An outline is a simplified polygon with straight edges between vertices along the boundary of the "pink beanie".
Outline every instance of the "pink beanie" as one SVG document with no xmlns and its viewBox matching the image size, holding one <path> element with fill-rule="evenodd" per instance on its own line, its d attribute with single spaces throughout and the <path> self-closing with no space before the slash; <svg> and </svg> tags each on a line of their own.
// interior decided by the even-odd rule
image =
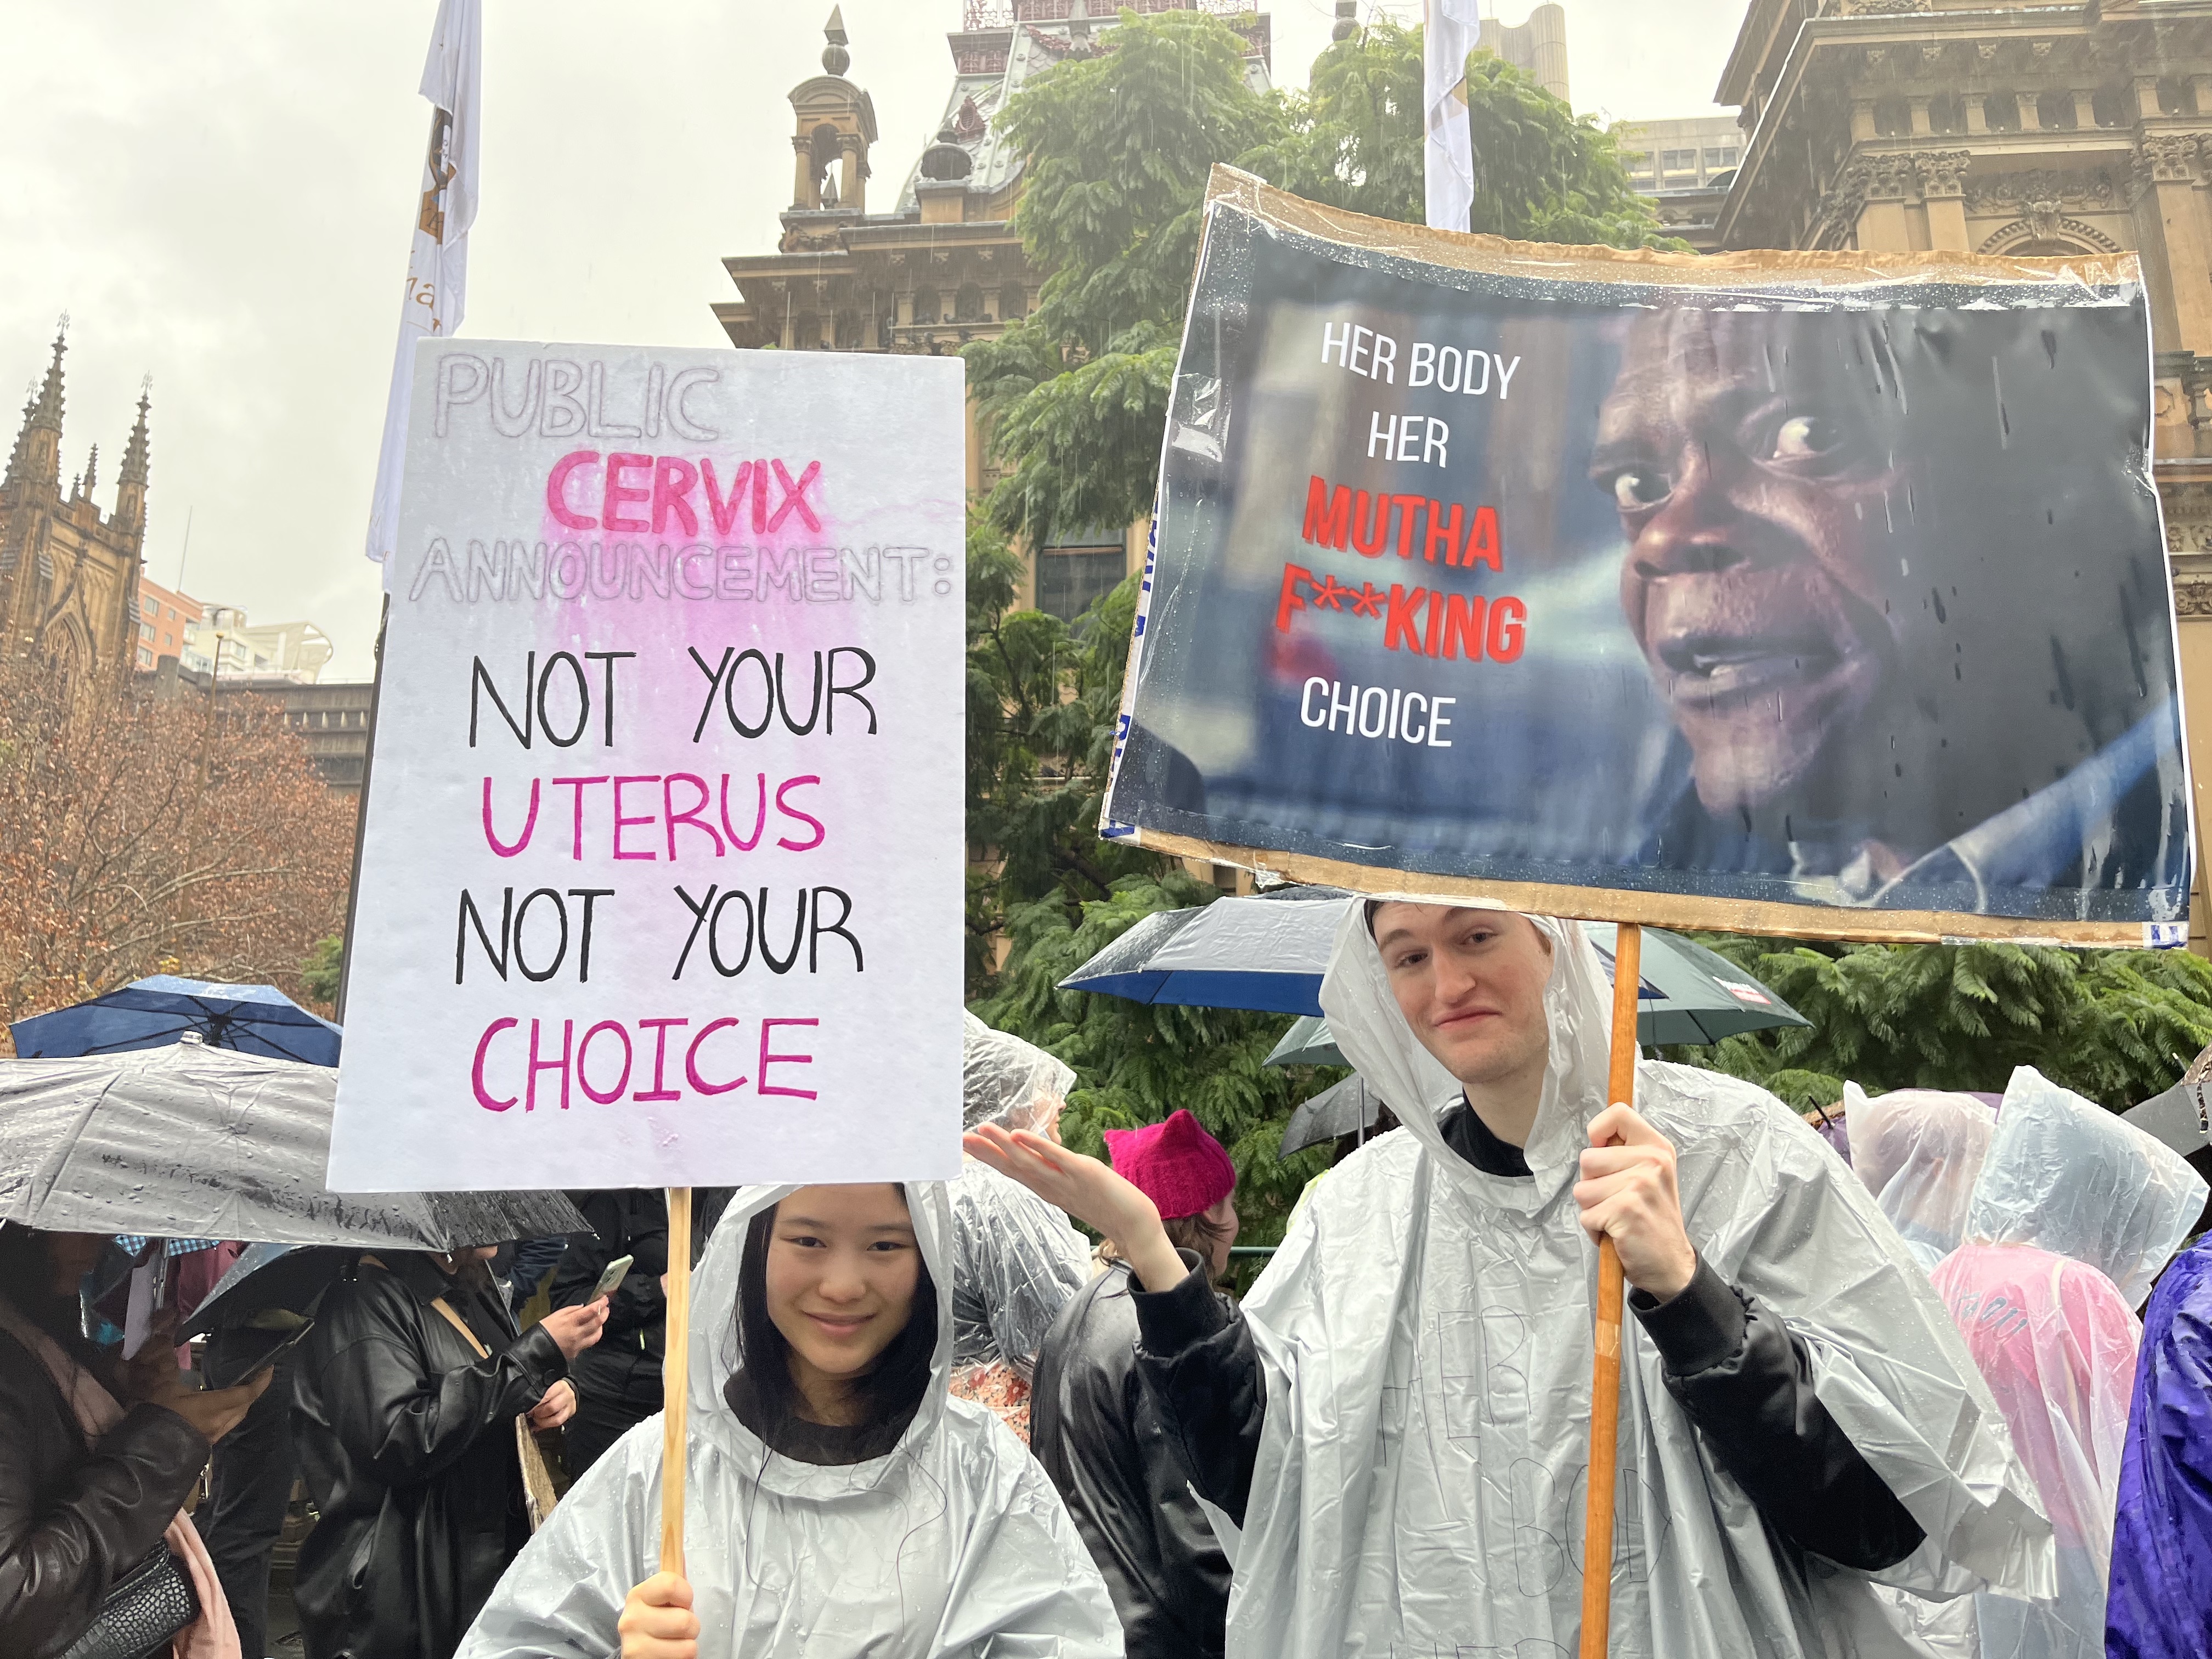
<svg viewBox="0 0 2212 1659">
<path fill-rule="evenodd" d="M 1229 1154 L 1187 1109 L 1178 1109 L 1162 1123 L 1130 1130 L 1108 1130 L 1103 1133 L 1113 1168 L 1152 1200 L 1164 1220 L 1199 1214 L 1228 1196 L 1235 1188 L 1237 1175 Z"/>
</svg>

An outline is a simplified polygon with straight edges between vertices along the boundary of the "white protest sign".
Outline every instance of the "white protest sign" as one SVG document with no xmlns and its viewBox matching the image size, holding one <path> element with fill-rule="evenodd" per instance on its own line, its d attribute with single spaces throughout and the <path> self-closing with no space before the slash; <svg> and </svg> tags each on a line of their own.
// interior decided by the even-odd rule
<svg viewBox="0 0 2212 1659">
<path fill-rule="evenodd" d="M 653 1186 L 949 1178 L 959 1169 L 963 860 L 964 464 L 962 368 L 949 359 L 431 340 L 419 349 L 365 827 L 329 1182 L 337 1191 Z"/>
</svg>

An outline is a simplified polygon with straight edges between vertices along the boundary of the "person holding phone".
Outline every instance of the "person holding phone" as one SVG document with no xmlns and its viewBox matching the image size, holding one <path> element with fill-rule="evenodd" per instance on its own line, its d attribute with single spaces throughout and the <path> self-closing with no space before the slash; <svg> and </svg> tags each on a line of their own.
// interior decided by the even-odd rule
<svg viewBox="0 0 2212 1659">
<path fill-rule="evenodd" d="M 516 1421 L 524 1413 L 531 1429 L 559 1427 L 576 1409 L 569 1365 L 598 1340 L 608 1311 L 604 1299 L 560 1310 L 520 1335 L 487 1267 L 492 1249 L 417 1252 L 368 1254 L 322 1297 L 311 1335 L 295 1353 L 294 1432 L 303 1474 L 321 1518 L 301 1550 L 294 1590 L 307 1659 L 448 1659 L 475 1613 L 531 1534 Z"/>
<path fill-rule="evenodd" d="M 1052 1655 L 1054 1659 L 1120 1659 L 1122 1635 L 1102 1579 L 1045 1474 L 992 1412 L 948 1393 L 954 1322 L 949 1299 L 952 1217 L 943 1182 L 750 1188 L 739 1196 L 715 1232 L 692 1285 L 684 1576 L 660 1571 L 662 1425 L 635 1426 L 578 1483 L 500 1584 L 461 1648 L 469 1659 L 744 1659 L 802 1652 L 810 1659 L 967 1659 L 980 1654 Z"/>
<path fill-rule="evenodd" d="M 18 1659 L 53 1659 L 93 1629 L 114 1585 L 167 1548 L 178 1556 L 200 1600 L 199 1626 L 228 1634 L 232 1623 L 211 1565 L 179 1511 L 215 1443 L 235 1427 L 269 1383 L 265 1370 L 228 1389 L 196 1391 L 179 1374 L 165 1315 L 132 1360 L 118 1364 L 82 1336 L 77 1286 L 108 1242 L 104 1235 L 43 1232 L 0 1222 L 0 1398 L 8 1403 L 0 1418 L 0 1651 Z M 85 1425 L 85 1404 L 115 1419 L 96 1434 Z"/>
<path fill-rule="evenodd" d="M 562 1457 L 570 1479 L 579 1479 L 629 1428 L 660 1410 L 665 1303 L 659 1281 L 667 1264 L 667 1215 L 664 1192 L 655 1188 L 574 1190 L 568 1194 L 592 1226 L 590 1233 L 574 1235 L 554 1270 L 550 1299 L 556 1309 L 581 1305 L 605 1294 L 609 1313 L 601 1341 L 579 1358 L 569 1373 L 578 1396 L 577 1410 L 563 1428 Z M 610 1294 L 601 1281 L 611 1262 L 627 1255 L 630 1270 Z"/>
</svg>

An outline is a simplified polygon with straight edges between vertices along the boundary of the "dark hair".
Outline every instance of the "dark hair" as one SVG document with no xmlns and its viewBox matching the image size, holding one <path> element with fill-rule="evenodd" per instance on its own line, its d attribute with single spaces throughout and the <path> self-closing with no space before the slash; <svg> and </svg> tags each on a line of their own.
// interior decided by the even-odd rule
<svg viewBox="0 0 2212 1659">
<path fill-rule="evenodd" d="M 48 1234 L 11 1222 L 0 1222 L 0 1291 L 30 1322 L 57 1341 L 71 1358 L 93 1369 L 105 1381 L 106 1359 L 98 1348 L 83 1336 L 79 1297 L 73 1292 L 55 1292 L 51 1287 L 54 1267 L 48 1252 Z"/>
<path fill-rule="evenodd" d="M 737 1366 L 724 1388 L 725 1398 L 741 1419 L 774 1447 L 800 1417 L 797 1390 L 790 1374 L 790 1344 L 771 1318 L 766 1291 L 766 1261 L 780 1203 L 758 1212 L 749 1222 L 740 1267 L 736 1313 Z M 907 1323 L 866 1372 L 846 1382 L 848 1397 L 858 1415 L 862 1458 L 887 1454 L 904 1432 L 932 1384 L 939 1313 L 938 1291 L 925 1258 L 918 1263 L 917 1281 Z"/>
</svg>

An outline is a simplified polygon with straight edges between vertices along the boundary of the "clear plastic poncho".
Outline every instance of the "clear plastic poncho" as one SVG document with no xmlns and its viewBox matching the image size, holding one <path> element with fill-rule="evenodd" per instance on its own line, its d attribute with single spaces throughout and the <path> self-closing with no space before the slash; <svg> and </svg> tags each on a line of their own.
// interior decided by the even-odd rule
<svg viewBox="0 0 2212 1659">
<path fill-rule="evenodd" d="M 1119 1659 L 1124 1646 L 1112 1602 L 1086 1549 L 1042 1468 L 992 1414 L 945 1393 L 951 1346 L 950 1298 L 940 1294 L 934 1382 L 891 1454 L 850 1467 L 814 1467 L 772 1452 L 736 1418 L 721 1393 L 733 1364 L 738 1267 L 750 1217 L 794 1188 L 759 1186 L 741 1191 L 719 1224 L 692 1285 L 684 1561 L 702 1629 L 700 1659 Z M 629 1589 L 659 1569 L 662 1419 L 658 1414 L 635 1426 L 570 1490 L 502 1579 L 459 1650 L 462 1659 L 605 1659 L 617 1649 L 617 1622 Z M 940 1289 L 950 1281 L 949 1211 L 942 1183 L 909 1183 L 909 1206 L 925 1261 Z"/>
<path fill-rule="evenodd" d="M 969 1158 L 951 1190 L 953 1259 L 953 1364 L 957 1368 L 1006 1362 L 1025 1382 L 1033 1377 L 1036 1351 L 1062 1307 L 1088 1281 L 1091 1247 L 1064 1213 L 1019 1184 Z M 990 1121 L 1008 1128 L 1048 1131 L 1077 1073 L 1044 1049 L 963 1015 L 963 1126 L 969 1129 Z"/>
<path fill-rule="evenodd" d="M 2054 1529 L 2057 1577 L 2054 1599 L 2033 1604 L 1986 1594 L 1976 1597 L 1981 1659 L 2100 1659 L 2106 1650 L 2106 1604 L 2117 1498 L 2140 1331 L 2121 1280 L 2148 1286 L 2202 1207 L 2205 1185 L 2177 1152 L 2023 1066 L 2014 1073 L 1967 1213 L 1965 1242 L 1936 1268 L 1933 1280 L 2004 1414 Z"/>
<path fill-rule="evenodd" d="M 1232 1659 L 1472 1653 L 1546 1659 L 1574 1653 L 1578 1636 L 1596 1257 L 1570 1194 L 1589 1122 L 1605 1105 L 1611 991 L 1578 925 L 1538 920 L 1555 947 L 1547 993 L 1551 1061 L 1527 1156 L 1534 1180 L 1487 1176 L 1448 1150 L 1435 1118 L 1462 1091 L 1406 1026 L 1356 904 L 1339 936 L 1321 999 L 1345 1057 L 1402 1110 L 1407 1130 L 1375 1139 L 1318 1187 L 1243 1306 L 1267 1373 L 1267 1413 L 1235 1569 L 1227 1647 Z M 1928 1534 L 1920 1550 L 1880 1577 L 1930 1594 L 1958 1595 L 1992 1581 L 2049 1594 L 2049 1528 L 1955 1328 L 1867 1192 L 1786 1107 L 1752 1085 L 1686 1067 L 1644 1062 L 1637 1103 L 1676 1144 L 1684 1210 L 1692 1239 L 1719 1273 L 1773 1307 L 1809 1345 L 1819 1398 Z M 1611 1651 L 1619 1659 L 1912 1653 L 1880 1614 L 1867 1577 L 1778 1547 L 1747 1497 L 1709 1457 L 1662 1382 L 1662 1361 L 1631 1316 L 1625 1323 Z"/>
<path fill-rule="evenodd" d="M 1985 1103 L 1968 1094 L 1906 1088 L 1869 1098 L 1856 1084 L 1845 1084 L 1844 1105 L 1854 1169 L 1924 1269 L 1930 1271 L 1962 1241 L 1970 1198 L 1996 1127 L 1994 1115 Z"/>
<path fill-rule="evenodd" d="M 1017 1036 L 992 1028 L 972 1013 L 963 1013 L 963 1128 L 971 1130 L 988 1121 L 1012 1130 L 1035 1129 L 1040 1121 L 1055 1119 L 1077 1075 L 1073 1069 L 1048 1052 Z"/>
<path fill-rule="evenodd" d="M 2207 1183 L 2179 1153 L 2093 1103 L 2049 1081 L 2031 1066 L 2014 1069 L 1996 1121 L 1996 1135 L 1966 1214 L 1966 1237 L 1983 1243 L 2030 1244 L 2089 1264 L 2114 1282 L 2130 1310 L 2143 1304 L 2159 1273 L 2182 1244 L 2205 1202 Z"/>
</svg>

